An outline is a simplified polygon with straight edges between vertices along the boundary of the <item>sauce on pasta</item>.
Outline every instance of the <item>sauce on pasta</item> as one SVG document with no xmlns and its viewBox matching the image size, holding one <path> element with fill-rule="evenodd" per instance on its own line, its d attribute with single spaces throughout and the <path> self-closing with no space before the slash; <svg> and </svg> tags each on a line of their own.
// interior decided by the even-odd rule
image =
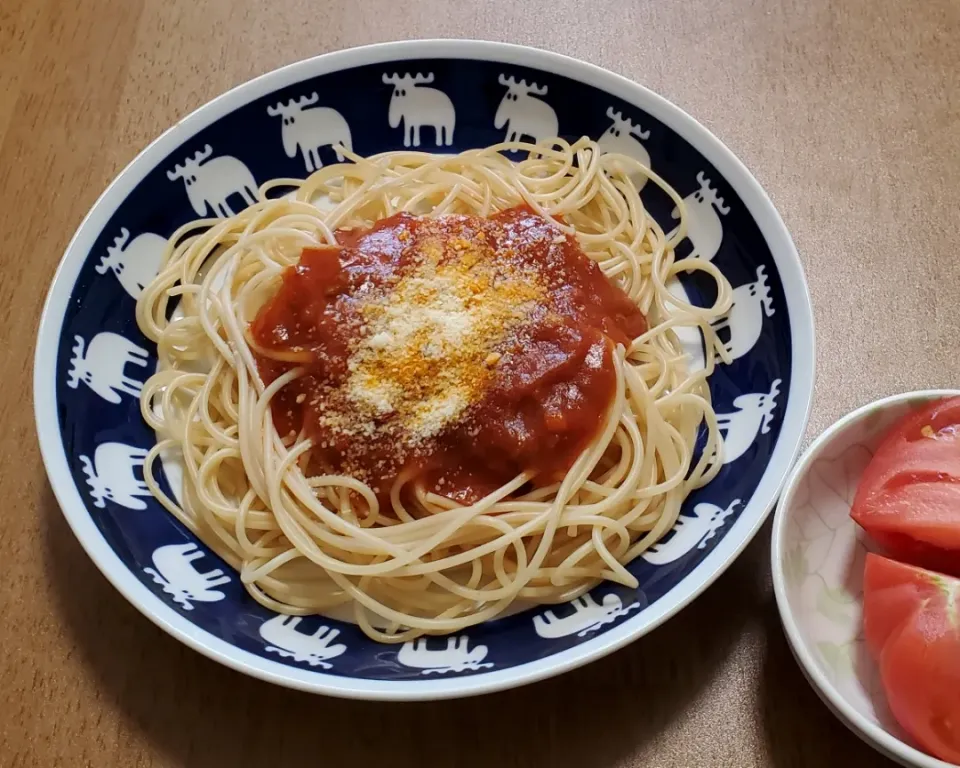
<svg viewBox="0 0 960 768">
<path fill-rule="evenodd" d="M 348 474 L 369 483 L 379 495 L 387 494 L 398 476 L 458 502 L 472 503 L 525 471 L 540 485 L 559 480 L 597 433 L 614 395 L 616 379 L 612 357 L 614 344 L 627 344 L 646 330 L 646 320 L 638 308 L 562 230 L 524 205 L 484 218 L 468 214 L 426 218 L 400 212 L 366 229 L 337 231 L 338 246 L 304 249 L 298 264 L 286 269 L 278 292 L 261 309 L 249 328 L 259 369 L 267 384 L 296 366 L 304 371 L 271 401 L 277 432 L 291 440 L 302 432 L 313 441 L 308 473 Z"/>
</svg>

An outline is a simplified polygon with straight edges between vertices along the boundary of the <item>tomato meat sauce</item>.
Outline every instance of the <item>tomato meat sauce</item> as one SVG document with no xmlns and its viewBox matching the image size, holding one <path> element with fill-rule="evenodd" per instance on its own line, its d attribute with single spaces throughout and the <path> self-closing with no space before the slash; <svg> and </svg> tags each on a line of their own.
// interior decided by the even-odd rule
<svg viewBox="0 0 960 768">
<path fill-rule="evenodd" d="M 349 474 L 368 483 L 384 499 L 399 478 L 464 503 L 475 501 L 526 471 L 541 485 L 559 480 L 601 428 L 615 393 L 614 345 L 627 344 L 646 330 L 647 322 L 635 303 L 608 279 L 571 236 L 524 205 L 485 218 L 461 214 L 430 218 L 400 213 L 363 230 L 338 230 L 336 246 L 303 249 L 299 263 L 285 270 L 278 292 L 263 306 L 249 328 L 259 369 L 266 384 L 296 367 L 303 374 L 282 388 L 271 404 L 274 423 L 280 434 L 290 438 L 302 432 L 313 441 L 308 472 Z"/>
</svg>

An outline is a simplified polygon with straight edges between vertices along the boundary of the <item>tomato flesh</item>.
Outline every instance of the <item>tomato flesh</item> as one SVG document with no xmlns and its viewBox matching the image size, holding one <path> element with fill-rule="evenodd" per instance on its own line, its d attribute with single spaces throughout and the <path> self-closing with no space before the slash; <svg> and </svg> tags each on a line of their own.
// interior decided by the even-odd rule
<svg viewBox="0 0 960 768">
<path fill-rule="evenodd" d="M 850 514 L 887 553 L 897 559 L 960 576 L 960 396 L 931 403 L 919 411 L 908 415 L 893 427 L 881 443 L 861 479 Z"/>
<path fill-rule="evenodd" d="M 902 727 L 927 751 L 948 762 L 960 763 L 960 579 L 894 561 L 872 553 L 867 555 L 864 578 L 864 630 L 868 648 L 879 667 L 882 682 L 891 711 Z"/>
</svg>

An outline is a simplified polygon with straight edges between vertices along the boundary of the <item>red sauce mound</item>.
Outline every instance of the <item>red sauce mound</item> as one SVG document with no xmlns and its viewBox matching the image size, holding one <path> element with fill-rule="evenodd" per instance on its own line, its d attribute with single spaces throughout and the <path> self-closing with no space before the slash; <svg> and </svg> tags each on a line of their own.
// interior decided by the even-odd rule
<svg viewBox="0 0 960 768">
<path fill-rule="evenodd" d="M 478 499 L 526 470 L 542 485 L 559 479 L 599 431 L 615 391 L 613 344 L 625 344 L 646 330 L 646 320 L 635 304 L 553 223 L 523 205 L 485 218 L 460 214 L 427 219 L 399 213 L 366 230 L 337 232 L 339 247 L 305 248 L 299 263 L 286 271 L 277 294 L 263 306 L 251 326 L 260 372 L 267 383 L 296 366 L 306 373 L 283 388 L 273 402 L 273 420 L 282 435 L 304 431 L 314 441 L 309 472 L 345 473 L 366 481 L 383 497 L 401 473 L 433 491 L 465 503 Z"/>
</svg>

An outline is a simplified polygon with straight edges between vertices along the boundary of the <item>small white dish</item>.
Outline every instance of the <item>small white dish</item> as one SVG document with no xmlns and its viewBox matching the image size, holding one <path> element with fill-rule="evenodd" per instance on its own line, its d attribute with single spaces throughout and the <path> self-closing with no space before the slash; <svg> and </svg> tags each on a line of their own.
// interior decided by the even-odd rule
<svg viewBox="0 0 960 768">
<path fill-rule="evenodd" d="M 950 768 L 950 764 L 922 752 L 900 728 L 889 711 L 875 665 L 866 648 L 862 631 L 862 584 L 865 553 L 874 548 L 848 514 L 862 473 L 888 429 L 907 413 L 932 400 L 959 395 L 959 390 L 927 390 L 892 396 L 866 405 L 836 422 L 814 441 L 795 467 L 785 487 L 774 518 L 771 555 L 774 588 L 780 615 L 793 653 L 809 682 L 827 706 L 855 733 L 881 753 L 905 766 L 924 768 Z"/>
</svg>

